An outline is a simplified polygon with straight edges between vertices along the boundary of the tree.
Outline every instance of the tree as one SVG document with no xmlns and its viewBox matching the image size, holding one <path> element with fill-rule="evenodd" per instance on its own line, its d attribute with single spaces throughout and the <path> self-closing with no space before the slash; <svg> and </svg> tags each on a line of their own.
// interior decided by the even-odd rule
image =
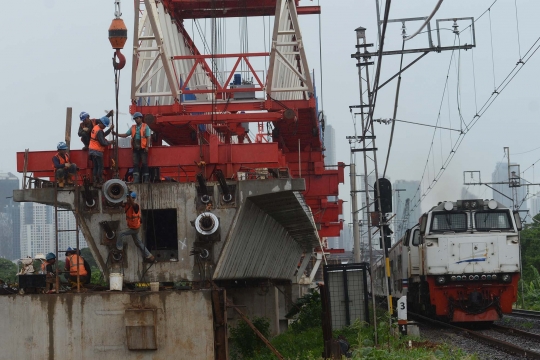
<svg viewBox="0 0 540 360">
<path fill-rule="evenodd" d="M 2 280 L 7 283 L 14 282 L 16 281 L 16 275 L 18 271 L 17 265 L 10 261 L 5 259 L 0 259 L 0 280 Z"/>
<path fill-rule="evenodd" d="M 98 267 L 96 262 L 89 248 L 84 248 L 80 250 L 81 255 L 89 264 L 91 268 L 96 268 Z"/>
<path fill-rule="evenodd" d="M 526 224 L 520 235 L 522 263 L 522 278 L 528 281 L 532 280 L 535 276 L 532 267 L 540 271 L 540 214 L 537 214 L 533 219 L 532 224 Z"/>
</svg>

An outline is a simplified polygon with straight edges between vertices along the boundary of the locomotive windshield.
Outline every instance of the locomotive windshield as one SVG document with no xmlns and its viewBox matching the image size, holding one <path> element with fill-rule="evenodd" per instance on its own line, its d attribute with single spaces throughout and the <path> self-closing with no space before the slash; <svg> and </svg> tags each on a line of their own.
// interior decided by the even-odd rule
<svg viewBox="0 0 540 360">
<path fill-rule="evenodd" d="M 434 212 L 432 222 L 431 231 L 439 232 L 450 231 L 458 232 L 467 230 L 467 214 L 459 212 L 460 213 L 452 212 Z"/>
<path fill-rule="evenodd" d="M 476 229 L 480 231 L 499 230 L 512 230 L 513 228 L 511 220 L 509 211 L 480 211 L 475 213 L 475 219 Z"/>
</svg>

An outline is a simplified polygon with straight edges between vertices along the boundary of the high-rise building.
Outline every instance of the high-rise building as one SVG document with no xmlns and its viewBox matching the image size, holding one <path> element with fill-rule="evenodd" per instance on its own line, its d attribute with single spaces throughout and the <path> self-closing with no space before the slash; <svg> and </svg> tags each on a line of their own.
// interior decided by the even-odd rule
<svg viewBox="0 0 540 360">
<path fill-rule="evenodd" d="M 54 207 L 36 203 L 22 203 L 20 210 L 20 218 L 21 234 L 20 251 L 21 257 L 34 256 L 37 254 L 45 254 L 49 252 L 55 252 L 55 247 L 56 239 L 55 230 Z M 63 260 L 65 250 L 69 247 L 76 248 L 76 232 L 72 231 L 60 231 L 58 237 L 59 247 L 59 260 Z M 58 211 L 58 230 L 71 230 L 76 228 L 76 223 L 73 213 L 66 211 Z M 83 248 L 87 247 L 87 243 L 79 231 L 79 247 Z"/>
<path fill-rule="evenodd" d="M 20 249 L 19 207 L 19 203 L 13 202 L 13 190 L 20 188 L 19 187 L 19 180 L 14 174 L 7 172 L 9 173 L 0 173 L 0 257 L 12 260 L 19 258 L 20 254 L 19 247 Z"/>
<path fill-rule="evenodd" d="M 493 184 L 493 199 L 501 203 L 510 208 L 514 205 L 512 200 L 513 198 L 516 206 L 520 210 L 528 210 L 526 198 L 527 196 L 527 190 L 525 186 L 513 188 L 508 185 L 510 184 Z M 492 174 L 492 182 L 509 182 L 508 164 L 503 162 L 498 162 Z M 521 213 L 523 219 L 526 213 Z M 515 163 L 511 163 L 511 165 L 516 165 Z M 513 194 L 515 189 L 515 195 Z"/>
<path fill-rule="evenodd" d="M 530 200 L 530 216 L 533 217 L 540 213 L 540 192 L 538 192 L 533 195 L 532 196 Z"/>
<path fill-rule="evenodd" d="M 334 128 L 330 125 L 326 125 L 324 133 L 324 147 L 325 149 L 324 154 L 325 158 L 324 161 L 326 166 L 333 165 L 337 165 L 336 158 L 336 147 L 335 132 Z M 325 118 L 326 121 L 326 115 Z"/>
<path fill-rule="evenodd" d="M 396 215 L 396 222 L 405 222 L 401 228 L 405 230 L 415 225 L 421 215 L 421 204 L 415 205 L 417 204 L 421 194 L 417 191 L 420 185 L 420 181 L 416 180 L 409 181 L 405 180 L 397 180 L 393 183 L 394 197 L 394 212 Z M 404 212 L 407 198 L 409 201 L 409 210 L 406 215 Z M 395 234 L 396 240 L 400 240 L 397 238 L 403 234 Z M 399 226 L 396 226 L 395 233 Z"/>
</svg>

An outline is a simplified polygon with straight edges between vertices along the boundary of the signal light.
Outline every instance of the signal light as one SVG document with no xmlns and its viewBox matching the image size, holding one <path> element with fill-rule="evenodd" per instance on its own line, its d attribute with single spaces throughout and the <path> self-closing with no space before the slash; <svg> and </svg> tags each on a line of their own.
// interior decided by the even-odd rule
<svg viewBox="0 0 540 360">
<path fill-rule="evenodd" d="M 375 207 L 376 212 L 388 213 L 392 213 L 392 189 L 391 182 L 385 178 L 381 178 L 376 181 L 374 185 Z M 380 199 L 381 208 L 379 210 L 379 197 Z M 378 193 L 380 189 L 380 194 Z"/>
</svg>

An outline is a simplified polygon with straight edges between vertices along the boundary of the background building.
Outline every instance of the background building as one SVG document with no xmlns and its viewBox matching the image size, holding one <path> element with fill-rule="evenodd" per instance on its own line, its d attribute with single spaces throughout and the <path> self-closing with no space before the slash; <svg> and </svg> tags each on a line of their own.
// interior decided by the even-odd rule
<svg viewBox="0 0 540 360">
<path fill-rule="evenodd" d="M 19 203 L 14 202 L 12 198 L 14 190 L 19 188 L 19 179 L 12 173 L 0 173 L 0 257 L 12 260 L 19 258 L 20 254 L 20 225 L 19 221 L 20 217 L 19 210 Z"/>
<path fill-rule="evenodd" d="M 403 234 L 405 230 L 415 225 L 421 215 L 421 204 L 415 207 L 413 206 L 417 203 L 420 194 L 417 191 L 421 181 L 415 180 L 410 181 L 404 180 L 397 180 L 393 183 L 394 197 L 394 212 L 396 215 L 396 220 L 394 228 L 395 235 L 394 238 L 396 242 Z M 406 215 L 404 212 L 407 198 L 409 201 L 409 210 Z M 403 229 L 402 234 L 397 231 L 401 222 L 404 222 L 400 229 Z M 397 190 L 404 190 L 402 191 L 395 191 Z"/>
<path fill-rule="evenodd" d="M 55 231 L 54 207 L 36 203 L 22 203 L 20 209 L 20 220 L 21 232 L 20 251 L 21 257 L 34 256 L 41 253 L 55 252 L 55 244 L 56 240 Z M 76 247 L 76 231 L 70 231 L 68 232 L 60 232 L 58 237 L 59 243 L 59 261 L 64 259 L 64 251 L 69 247 Z M 58 228 L 61 230 L 71 230 L 76 228 L 76 223 L 73 213 L 69 211 L 58 211 Z M 80 249 L 88 247 L 83 235 L 79 231 L 79 245 Z"/>
</svg>

